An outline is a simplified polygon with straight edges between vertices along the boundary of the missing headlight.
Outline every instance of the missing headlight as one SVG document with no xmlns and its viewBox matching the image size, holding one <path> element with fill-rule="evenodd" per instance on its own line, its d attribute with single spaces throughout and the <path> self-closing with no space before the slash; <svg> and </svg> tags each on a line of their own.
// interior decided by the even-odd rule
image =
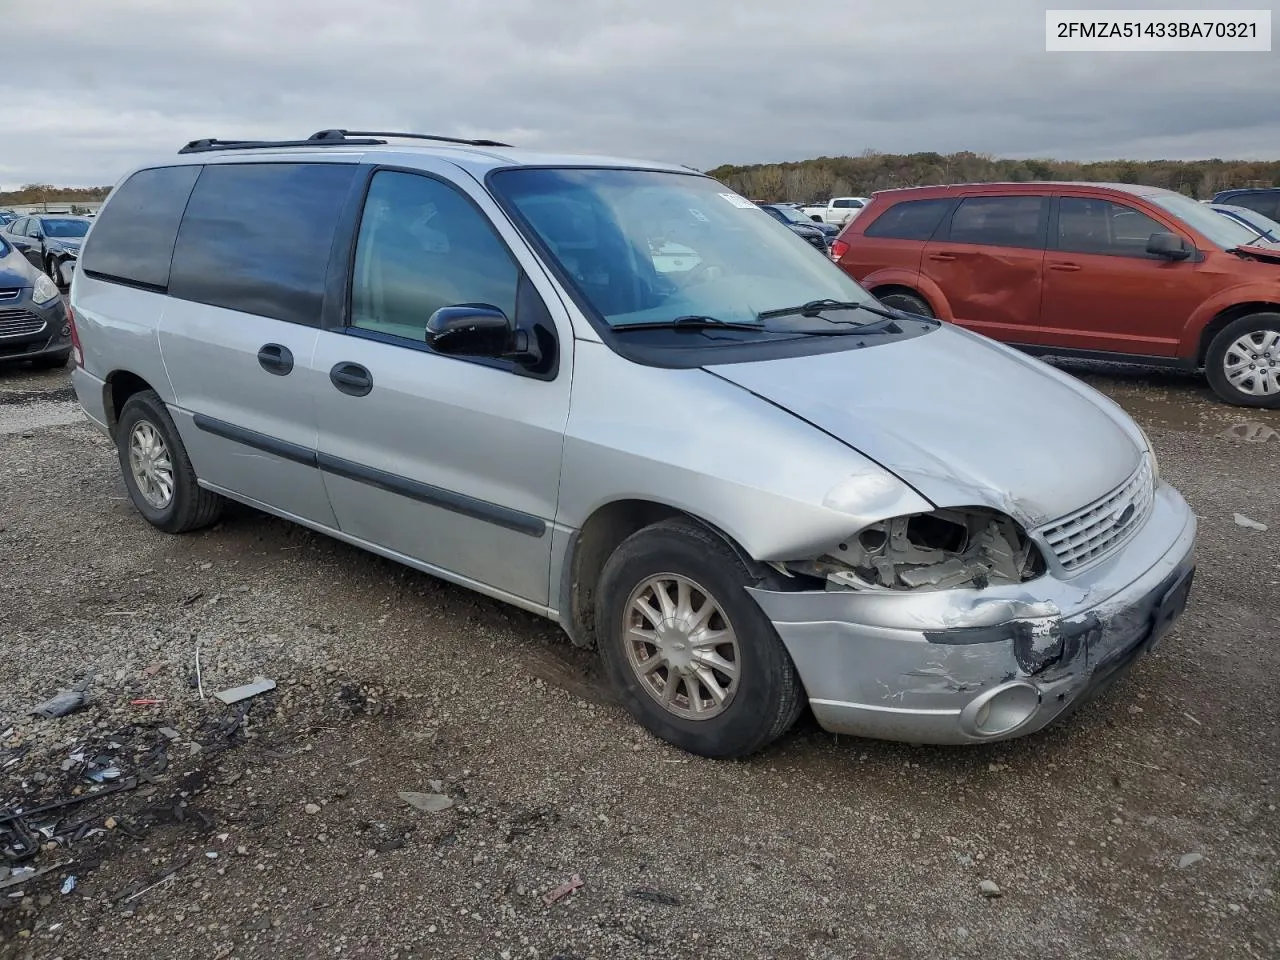
<svg viewBox="0 0 1280 960">
<path fill-rule="evenodd" d="M 823 578 L 834 585 L 859 589 L 942 589 L 962 587 L 981 589 L 991 584 L 1025 582 L 1046 572 L 1043 556 L 1018 523 L 1006 515 L 982 508 L 961 508 L 899 517 L 872 524 L 815 561 L 785 565 L 793 573 Z"/>
</svg>

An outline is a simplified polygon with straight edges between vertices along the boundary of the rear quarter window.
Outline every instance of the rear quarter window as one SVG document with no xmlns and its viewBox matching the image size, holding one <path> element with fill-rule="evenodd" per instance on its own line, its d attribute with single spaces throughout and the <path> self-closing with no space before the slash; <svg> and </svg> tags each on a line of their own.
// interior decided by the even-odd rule
<svg viewBox="0 0 1280 960">
<path fill-rule="evenodd" d="M 357 165 L 328 163 L 238 163 L 207 166 L 192 192 L 176 243 L 168 291 L 173 297 L 299 324 L 319 325 L 328 263 L 338 220 L 358 169 Z"/>
<path fill-rule="evenodd" d="M 903 201 L 890 206 L 865 228 L 863 236 L 924 241 L 930 238 L 953 203 L 952 199 L 944 198 Z"/>
<path fill-rule="evenodd" d="M 1280 190 L 1260 192 L 1238 196 L 1227 201 L 1253 210 L 1275 220 L 1280 214 Z"/>
<path fill-rule="evenodd" d="M 134 174 L 115 191 L 94 222 L 81 257 L 81 270 L 96 278 L 163 290 L 168 283 L 175 241 L 185 207 L 202 168 L 196 164 L 143 170 Z"/>
</svg>

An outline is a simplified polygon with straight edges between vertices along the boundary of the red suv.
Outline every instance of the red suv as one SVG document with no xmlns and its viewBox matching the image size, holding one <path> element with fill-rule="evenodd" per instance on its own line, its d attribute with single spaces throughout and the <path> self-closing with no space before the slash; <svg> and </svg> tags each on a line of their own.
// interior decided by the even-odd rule
<svg viewBox="0 0 1280 960">
<path fill-rule="evenodd" d="M 1214 391 L 1231 404 L 1280 409 L 1280 245 L 1262 239 L 1242 225 L 1177 192 L 1134 185 L 1055 182 L 956 185 L 880 191 L 833 243 L 831 254 L 840 266 L 887 305 L 943 319 L 1035 353 L 1126 360 L 1204 370 Z"/>
</svg>

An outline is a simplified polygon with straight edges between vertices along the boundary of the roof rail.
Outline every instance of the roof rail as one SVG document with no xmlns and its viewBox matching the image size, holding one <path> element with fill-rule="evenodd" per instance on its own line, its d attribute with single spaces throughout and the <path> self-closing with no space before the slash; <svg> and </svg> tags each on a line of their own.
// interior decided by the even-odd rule
<svg viewBox="0 0 1280 960">
<path fill-rule="evenodd" d="M 370 139 L 314 138 L 303 140 L 271 141 L 221 140 L 214 138 L 206 138 L 190 141 L 179 150 L 178 154 L 187 154 L 231 150 L 240 150 L 270 148 L 331 146 L 369 146 L 386 144 L 384 140 Z"/>
<path fill-rule="evenodd" d="M 416 139 L 483 147 L 509 147 L 513 145 L 490 139 L 468 139 L 408 132 L 366 131 L 339 129 L 317 131 L 310 140 L 319 140 L 342 139 L 350 137 L 390 137 Z"/>
<path fill-rule="evenodd" d="M 263 141 L 249 140 L 223 140 L 208 138 L 190 141 L 177 152 L 183 154 L 235 150 L 328 146 L 370 146 L 387 144 L 384 137 L 406 138 L 481 147 L 507 147 L 512 145 L 488 139 L 465 139 L 443 136 L 401 132 L 355 131 L 340 129 L 327 129 L 316 132 L 304 140 Z"/>
</svg>

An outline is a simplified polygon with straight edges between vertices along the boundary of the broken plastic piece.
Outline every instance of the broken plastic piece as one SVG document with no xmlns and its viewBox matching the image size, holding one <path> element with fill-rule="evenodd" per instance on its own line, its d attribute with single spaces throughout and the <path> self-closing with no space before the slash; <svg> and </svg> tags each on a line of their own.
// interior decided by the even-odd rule
<svg viewBox="0 0 1280 960">
<path fill-rule="evenodd" d="M 61 894 L 65 895 L 70 893 L 76 888 L 77 878 L 75 875 L 69 875 L 64 881 L 60 890 Z"/>
<path fill-rule="evenodd" d="M 548 906 L 569 895 L 584 885 L 582 880 L 578 874 L 573 874 L 569 880 L 561 884 L 544 894 L 543 898 L 544 904 Z"/>
<path fill-rule="evenodd" d="M 1234 513 L 1234 522 L 1239 526 L 1254 530 L 1261 532 L 1266 532 L 1269 527 L 1265 524 L 1254 520 L 1240 513 Z"/>
<path fill-rule="evenodd" d="M 266 678 L 258 677 L 251 683 L 219 692 L 214 694 L 217 699 L 228 705 L 265 693 L 276 688 L 276 681 Z"/>
<path fill-rule="evenodd" d="M 121 776 L 121 772 L 118 768 L 112 767 L 94 770 L 85 773 L 87 778 L 96 783 L 102 783 L 108 780 L 116 780 Z"/>
</svg>

